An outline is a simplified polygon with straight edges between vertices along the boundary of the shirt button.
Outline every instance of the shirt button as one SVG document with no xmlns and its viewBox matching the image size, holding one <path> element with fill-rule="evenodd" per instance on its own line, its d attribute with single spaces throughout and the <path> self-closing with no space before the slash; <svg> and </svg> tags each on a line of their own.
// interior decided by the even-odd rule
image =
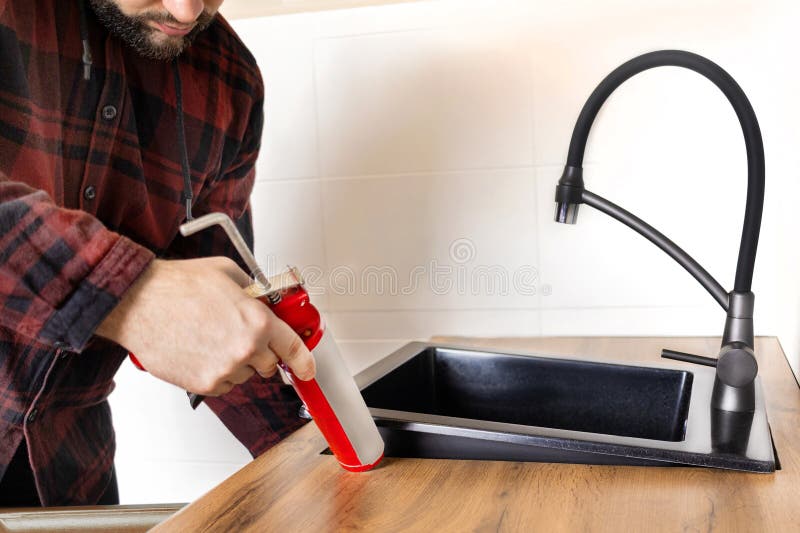
<svg viewBox="0 0 800 533">
<path fill-rule="evenodd" d="M 104 119 L 108 121 L 112 120 L 116 117 L 117 113 L 117 108 L 112 105 L 107 105 L 102 108 L 101 114 Z"/>
<path fill-rule="evenodd" d="M 85 199 L 90 201 L 94 199 L 96 196 L 96 191 L 95 187 L 90 185 L 85 188 L 83 192 L 83 195 Z"/>
<path fill-rule="evenodd" d="M 27 422 L 29 423 L 33 423 L 36 418 L 38 413 L 38 409 L 34 408 L 28 415 L 27 418 Z"/>
</svg>

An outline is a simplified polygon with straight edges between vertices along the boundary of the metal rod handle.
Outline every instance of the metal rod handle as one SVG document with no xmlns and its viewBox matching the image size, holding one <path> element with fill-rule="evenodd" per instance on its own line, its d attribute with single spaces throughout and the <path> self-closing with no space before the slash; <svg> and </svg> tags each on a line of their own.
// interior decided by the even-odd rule
<svg viewBox="0 0 800 533">
<path fill-rule="evenodd" d="M 717 358 L 706 357 L 668 349 L 663 349 L 661 356 L 663 358 L 681 361 L 700 365 L 704 366 L 715 367 L 717 366 Z"/>
<path fill-rule="evenodd" d="M 211 213 L 181 224 L 180 231 L 183 236 L 188 236 L 215 225 L 222 227 L 226 234 L 249 269 L 253 277 L 267 289 L 270 289 L 270 284 L 265 274 L 261 269 L 242 236 L 234 224 L 230 217 L 223 213 Z"/>
</svg>

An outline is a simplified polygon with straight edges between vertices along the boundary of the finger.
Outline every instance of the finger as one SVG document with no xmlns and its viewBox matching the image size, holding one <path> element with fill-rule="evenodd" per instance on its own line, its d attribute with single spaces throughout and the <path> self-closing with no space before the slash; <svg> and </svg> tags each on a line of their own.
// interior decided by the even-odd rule
<svg viewBox="0 0 800 533">
<path fill-rule="evenodd" d="M 234 384 L 241 384 L 246 382 L 250 380 L 255 373 L 254 368 L 248 365 L 244 365 L 236 369 L 232 374 L 228 376 L 226 381 L 232 382 Z"/>
<path fill-rule="evenodd" d="M 286 323 L 279 319 L 271 320 L 269 331 L 270 335 L 269 346 L 276 356 L 287 365 L 300 380 L 307 381 L 313 378 L 315 374 L 315 363 L 312 354 L 305 346 L 300 338 Z"/>
<path fill-rule="evenodd" d="M 262 371 L 260 370 L 256 370 L 256 373 L 265 379 L 268 379 L 274 376 L 278 371 L 278 367 L 277 363 L 271 367 L 266 370 Z"/>
<path fill-rule="evenodd" d="M 249 364 L 261 377 L 268 378 L 274 375 L 277 371 L 277 365 L 279 360 L 275 353 L 270 348 L 265 348 L 267 349 L 261 350 L 250 359 Z"/>
</svg>

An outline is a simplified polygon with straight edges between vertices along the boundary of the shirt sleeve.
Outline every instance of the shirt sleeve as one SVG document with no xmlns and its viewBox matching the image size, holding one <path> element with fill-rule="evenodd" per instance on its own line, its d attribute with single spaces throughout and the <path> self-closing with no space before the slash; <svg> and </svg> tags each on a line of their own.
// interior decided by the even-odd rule
<svg viewBox="0 0 800 533">
<path fill-rule="evenodd" d="M 109 230 L 94 217 L 82 211 L 58 207 L 45 192 L 15 181 L 0 172 L 0 325 L 48 345 L 57 345 L 76 351 L 83 349 L 97 327 L 153 259 L 153 253 L 123 236 Z"/>
</svg>

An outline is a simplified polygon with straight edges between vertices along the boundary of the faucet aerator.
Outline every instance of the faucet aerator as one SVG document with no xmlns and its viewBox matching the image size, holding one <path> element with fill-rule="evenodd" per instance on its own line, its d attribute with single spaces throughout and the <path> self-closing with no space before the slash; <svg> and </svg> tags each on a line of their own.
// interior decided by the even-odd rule
<svg viewBox="0 0 800 533">
<path fill-rule="evenodd" d="M 577 217 L 580 204 L 565 202 L 556 202 L 555 218 L 554 216 L 555 222 L 574 225 L 577 221 Z"/>
</svg>

